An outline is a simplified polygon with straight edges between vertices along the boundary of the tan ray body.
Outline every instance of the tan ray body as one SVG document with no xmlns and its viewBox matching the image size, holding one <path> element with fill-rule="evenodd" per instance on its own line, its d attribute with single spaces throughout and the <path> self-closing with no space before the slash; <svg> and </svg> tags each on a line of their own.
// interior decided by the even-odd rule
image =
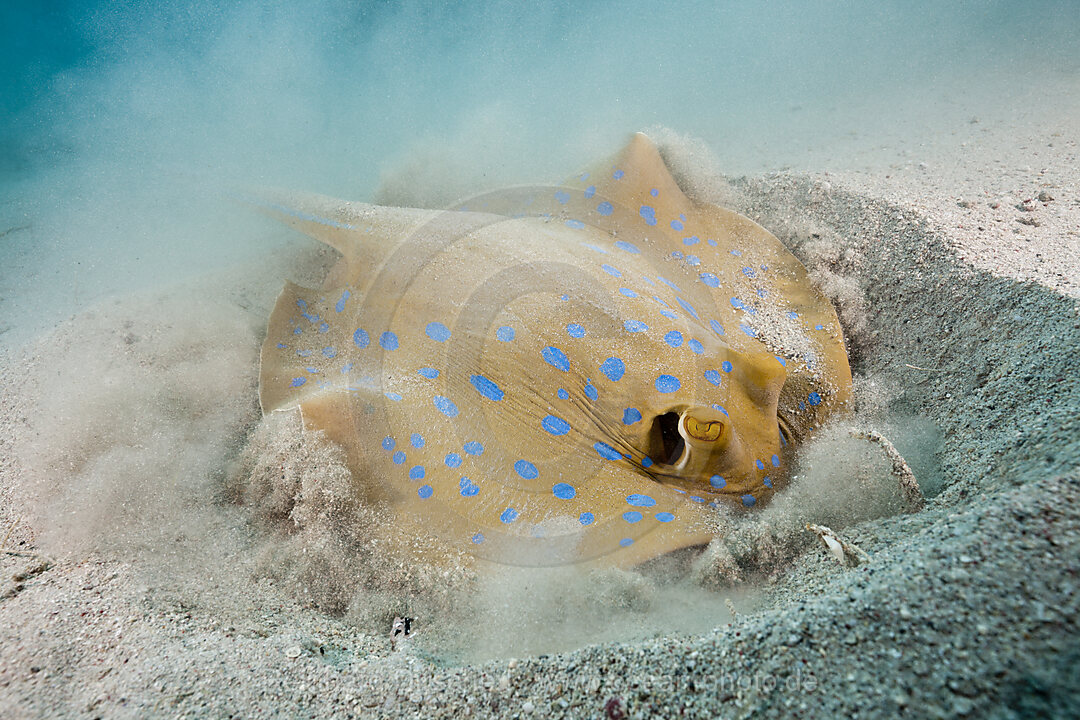
<svg viewBox="0 0 1080 720">
<path fill-rule="evenodd" d="M 494 561 L 551 564 L 589 562 L 628 565 L 711 539 L 703 521 L 709 502 L 761 505 L 784 483 L 790 447 L 850 399 L 851 379 L 839 323 L 831 305 L 808 281 L 803 267 L 772 235 L 745 217 L 714 206 L 695 205 L 680 191 L 651 142 L 640 133 L 613 159 L 559 188 L 519 188 L 474 199 L 468 208 L 439 212 L 373 206 L 309 197 L 267 206 L 269 213 L 340 250 L 344 258 L 319 291 L 288 285 L 273 312 L 263 350 L 260 394 L 264 412 L 299 406 L 306 421 L 346 448 L 358 486 L 369 500 L 392 506 L 395 519 Z"/>
</svg>

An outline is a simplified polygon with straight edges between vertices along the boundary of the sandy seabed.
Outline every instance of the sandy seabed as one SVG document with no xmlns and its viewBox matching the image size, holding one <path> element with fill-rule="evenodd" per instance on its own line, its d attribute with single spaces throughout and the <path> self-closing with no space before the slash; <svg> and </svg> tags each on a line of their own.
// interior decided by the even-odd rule
<svg viewBox="0 0 1080 720">
<path fill-rule="evenodd" d="M 741 525 L 697 563 L 697 576 L 674 593 L 655 575 L 618 573 L 576 581 L 557 575 L 518 577 L 497 588 L 430 573 L 333 531 L 336 517 L 375 523 L 359 509 L 340 507 L 340 458 L 316 438 L 260 423 L 257 401 L 257 346 L 282 278 L 314 282 L 332 257 L 307 245 L 271 253 L 265 262 L 153 293 L 107 300 L 3 358 L 0 442 L 0 657 L 0 716 L 30 717 L 1071 717 L 1080 711 L 1080 301 L 1080 89 L 1073 78 L 1048 79 L 1041 111 L 1014 111 L 938 129 L 949 142 L 878 151 L 871 169 L 726 178 L 701 164 L 694 144 L 667 136 L 665 154 L 690 195 L 732 206 L 769 228 L 795 252 L 837 304 L 850 341 L 862 420 L 890 430 L 930 495 L 926 509 L 916 514 L 785 509 Z M 845 569 L 797 527 L 803 520 L 829 520 L 871 559 Z M 256 482 L 276 458 L 294 493 L 310 495 L 302 532 L 282 530 L 290 509 Z M 858 473 L 830 457 L 855 446 L 833 439 L 807 461 L 808 478 Z M 418 633 L 393 650 L 387 620 L 398 610 L 418 615 Z M 309 492 L 312 467 L 324 482 L 322 499 Z M 461 609 L 463 587 L 476 592 Z"/>
</svg>

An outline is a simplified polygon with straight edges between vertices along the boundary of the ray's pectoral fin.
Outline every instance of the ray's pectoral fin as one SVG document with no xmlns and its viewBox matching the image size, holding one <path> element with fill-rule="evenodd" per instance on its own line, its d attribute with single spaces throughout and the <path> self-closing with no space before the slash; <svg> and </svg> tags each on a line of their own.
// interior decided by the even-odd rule
<svg viewBox="0 0 1080 720">
<path fill-rule="evenodd" d="M 271 316 L 261 351 L 260 378 L 260 403 L 264 413 L 296 407 L 319 394 L 342 394 L 365 391 L 364 387 L 351 377 L 352 363 L 348 360 L 353 350 L 366 348 L 372 340 L 364 331 L 351 329 L 346 311 L 349 304 L 358 301 L 348 289 L 313 290 L 288 282 L 280 294 Z"/>
<path fill-rule="evenodd" d="M 262 191 L 255 194 L 243 196 L 243 200 L 267 215 L 341 252 L 349 270 L 344 276 L 354 282 L 367 270 L 379 267 L 396 246 L 415 229 L 434 216 L 433 212 L 421 209 L 388 207 L 347 201 L 317 194 Z"/>
<path fill-rule="evenodd" d="M 279 297 L 269 322 L 267 336 L 262 346 L 260 376 L 260 402 L 264 413 L 299 410 L 306 428 L 319 431 L 346 452 L 349 467 L 360 477 L 367 477 L 367 459 L 361 439 L 371 434 L 372 412 L 383 396 L 378 379 L 366 375 L 363 367 L 354 367 L 380 340 L 353 326 L 348 306 L 360 300 L 347 289 L 313 290 L 288 282 Z M 361 483 L 358 487 L 369 503 L 386 498 L 384 488 L 373 483 Z"/>
<path fill-rule="evenodd" d="M 660 218 L 670 218 L 691 213 L 694 207 L 675 180 L 656 146 L 645 134 L 638 132 L 633 135 L 628 143 L 611 159 L 590 169 L 588 173 L 568 180 L 565 185 L 585 190 L 586 196 L 621 205 L 622 213 L 615 207 L 610 215 L 616 230 L 633 233 L 654 229 Z M 591 221 L 603 220 L 604 215 L 599 218 L 590 217 Z"/>
</svg>

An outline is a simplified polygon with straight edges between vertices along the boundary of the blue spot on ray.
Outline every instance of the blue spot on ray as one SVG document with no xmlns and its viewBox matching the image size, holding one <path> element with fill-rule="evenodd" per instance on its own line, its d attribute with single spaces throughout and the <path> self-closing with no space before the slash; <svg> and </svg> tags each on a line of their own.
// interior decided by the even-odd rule
<svg viewBox="0 0 1080 720">
<path fill-rule="evenodd" d="M 579 521 L 581 525 L 585 526 L 589 525 L 593 523 L 595 519 L 593 514 L 589 512 L 583 512 L 579 517 Z"/>
<path fill-rule="evenodd" d="M 370 336 L 364 329 L 358 328 L 353 335 L 353 342 L 358 348 L 363 349 L 369 346 L 370 342 Z"/>
<path fill-rule="evenodd" d="M 480 394 L 489 399 L 495 401 L 499 401 L 504 397 L 504 393 L 494 382 L 482 375 L 471 375 L 470 381 L 474 387 Z"/>
<path fill-rule="evenodd" d="M 563 419 L 553 415 L 547 415 L 543 420 L 541 424 L 544 430 L 552 435 L 557 436 L 565 435 L 570 431 L 571 427 L 568 422 Z"/>
<path fill-rule="evenodd" d="M 410 444 L 415 448 L 422 448 L 425 444 L 425 440 L 420 433 L 412 433 L 410 437 Z"/>
<path fill-rule="evenodd" d="M 587 380 L 586 384 L 583 389 L 583 391 L 587 398 L 592 401 L 596 401 L 598 398 L 598 392 L 591 382 L 591 380 Z"/>
<path fill-rule="evenodd" d="M 622 277 L 622 272 L 618 269 L 608 264 L 602 264 L 600 268 L 610 275 L 614 277 Z"/>
<path fill-rule="evenodd" d="M 626 367 L 624 361 L 617 357 L 609 357 L 600 366 L 600 372 L 606 376 L 611 382 L 617 382 L 624 376 Z"/>
<path fill-rule="evenodd" d="M 646 224 L 651 226 L 656 225 L 657 221 L 655 214 L 655 210 L 653 207 L 646 205 L 642 205 L 639 209 L 639 215 L 645 220 Z"/>
<path fill-rule="evenodd" d="M 620 249 L 632 254 L 639 254 L 640 250 L 633 244 L 623 240 L 616 240 L 614 243 L 615 246 Z"/>
<path fill-rule="evenodd" d="M 597 453 L 606 460 L 618 460 L 622 458 L 621 454 L 611 446 L 603 442 L 598 441 L 593 446 Z"/>
<path fill-rule="evenodd" d="M 731 305 L 735 308 L 742 310 L 752 315 L 756 314 L 756 310 L 752 307 L 746 305 L 740 298 L 736 297 L 731 297 L 729 301 Z"/>
<path fill-rule="evenodd" d="M 537 467 L 532 463 L 523 459 L 515 461 L 514 466 L 515 472 L 522 478 L 528 480 L 536 479 L 539 474 Z"/>
<path fill-rule="evenodd" d="M 650 496 L 642 494 L 632 494 L 626 497 L 626 502 L 630 505 L 636 507 L 652 507 L 656 505 L 656 500 Z"/>
<path fill-rule="evenodd" d="M 636 408 L 627 408 L 624 410 L 622 422 L 626 425 L 631 425 L 641 420 L 642 418 L 641 412 Z"/>
<path fill-rule="evenodd" d="M 483 444 L 475 440 L 473 441 L 469 441 L 464 444 L 463 448 L 466 453 L 473 456 L 478 456 L 483 454 L 484 450 Z"/>
<path fill-rule="evenodd" d="M 340 313 L 344 311 L 346 302 L 351 295 L 350 291 L 346 289 L 342 293 L 335 305 L 336 312 Z"/>
<path fill-rule="evenodd" d="M 632 524 L 640 521 L 643 517 L 641 513 L 637 511 L 626 511 L 622 516 L 625 521 Z"/>
<path fill-rule="evenodd" d="M 434 368 L 425 367 L 418 370 L 418 374 L 426 378 L 431 379 L 436 379 L 439 375 L 439 371 Z"/>
<path fill-rule="evenodd" d="M 708 286 L 716 289 L 719 285 L 719 278 L 714 274 L 710 272 L 705 272 L 699 276 L 701 281 Z"/>
<path fill-rule="evenodd" d="M 563 351 L 553 346 L 547 346 L 542 351 L 542 357 L 548 364 L 564 372 L 569 371 L 569 359 Z"/>
<path fill-rule="evenodd" d="M 427 499 L 433 495 L 433 488 L 429 485 L 422 485 L 418 490 L 418 496 L 422 499 Z"/>
<path fill-rule="evenodd" d="M 655 382 L 655 386 L 658 391 L 665 394 L 674 392 L 680 389 L 681 383 L 677 377 L 667 374 L 663 374 L 658 376 Z"/>
<path fill-rule="evenodd" d="M 600 214 L 606 216 L 610 216 L 613 212 L 613 205 L 607 201 L 603 201 L 597 205 L 596 211 Z"/>
<path fill-rule="evenodd" d="M 566 330 L 569 335 L 574 338 L 583 338 L 586 334 L 585 328 L 580 323 L 571 323 L 566 326 Z"/>
<path fill-rule="evenodd" d="M 576 489 L 568 483 L 561 482 L 555 484 L 553 487 L 553 493 L 555 497 L 562 499 L 571 499 L 575 497 L 576 493 Z"/>
<path fill-rule="evenodd" d="M 515 329 L 509 326 L 500 326 L 496 332 L 496 336 L 499 341 L 509 342 L 515 339 Z"/>
<path fill-rule="evenodd" d="M 379 345 L 388 351 L 395 351 L 399 346 L 399 342 L 395 333 L 387 331 L 380 336 Z"/>
<path fill-rule="evenodd" d="M 444 342 L 451 337 L 451 332 L 442 322 L 431 322 L 426 326 L 425 331 L 430 338 L 439 342 Z"/>
<path fill-rule="evenodd" d="M 456 417 L 459 413 L 457 406 L 449 399 L 443 396 L 435 396 L 433 399 L 433 403 L 438 410 L 448 417 Z"/>
<path fill-rule="evenodd" d="M 512 507 L 508 507 L 500 514 L 500 521 L 505 524 L 509 524 L 515 521 L 518 516 L 518 511 Z"/>
<path fill-rule="evenodd" d="M 677 301 L 681 307 L 695 319 L 700 319 L 696 311 L 692 305 L 681 297 L 677 297 Z"/>
<path fill-rule="evenodd" d="M 715 370 L 708 370 L 704 372 L 704 377 L 707 381 L 716 386 L 719 386 L 721 382 L 721 377 L 719 373 Z"/>
<path fill-rule="evenodd" d="M 624 322 L 624 327 L 627 331 L 633 333 L 648 331 L 648 326 L 643 322 L 631 319 Z"/>
<path fill-rule="evenodd" d="M 673 521 L 675 516 L 669 512 L 661 512 L 654 515 L 655 519 L 660 522 L 667 523 Z"/>
<path fill-rule="evenodd" d="M 676 330 L 673 330 L 664 335 L 664 340 L 670 347 L 677 348 L 681 346 L 683 342 L 683 336 L 681 332 Z"/>
<path fill-rule="evenodd" d="M 459 467 L 462 463 L 462 458 L 460 454 L 451 452 L 444 457 L 444 463 L 447 467 L 454 468 Z"/>
</svg>

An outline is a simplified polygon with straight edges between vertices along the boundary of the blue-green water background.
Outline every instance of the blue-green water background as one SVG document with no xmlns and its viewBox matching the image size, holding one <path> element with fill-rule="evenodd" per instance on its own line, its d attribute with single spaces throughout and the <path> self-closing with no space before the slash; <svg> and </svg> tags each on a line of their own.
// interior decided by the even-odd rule
<svg viewBox="0 0 1080 720">
<path fill-rule="evenodd" d="M 0 229 L 21 228 L 0 239 L 0 326 L 37 331 L 104 295 L 244 261 L 265 250 L 266 229 L 218 198 L 223 188 L 254 185 L 294 187 L 368 200 L 386 177 L 407 178 L 438 163 L 451 193 L 508 182 L 554 181 L 613 150 L 631 131 L 660 125 L 706 141 L 725 172 L 737 174 L 783 169 L 836 170 L 875 166 L 880 148 L 932 130 L 941 113 L 975 112 L 950 98 L 963 91 L 988 106 L 1015 101 L 1010 92 L 1040 73 L 1080 73 L 1080 2 L 1035 2 L 810 2 L 387 3 L 383 2 L 9 2 L 0 6 Z"/>
</svg>

